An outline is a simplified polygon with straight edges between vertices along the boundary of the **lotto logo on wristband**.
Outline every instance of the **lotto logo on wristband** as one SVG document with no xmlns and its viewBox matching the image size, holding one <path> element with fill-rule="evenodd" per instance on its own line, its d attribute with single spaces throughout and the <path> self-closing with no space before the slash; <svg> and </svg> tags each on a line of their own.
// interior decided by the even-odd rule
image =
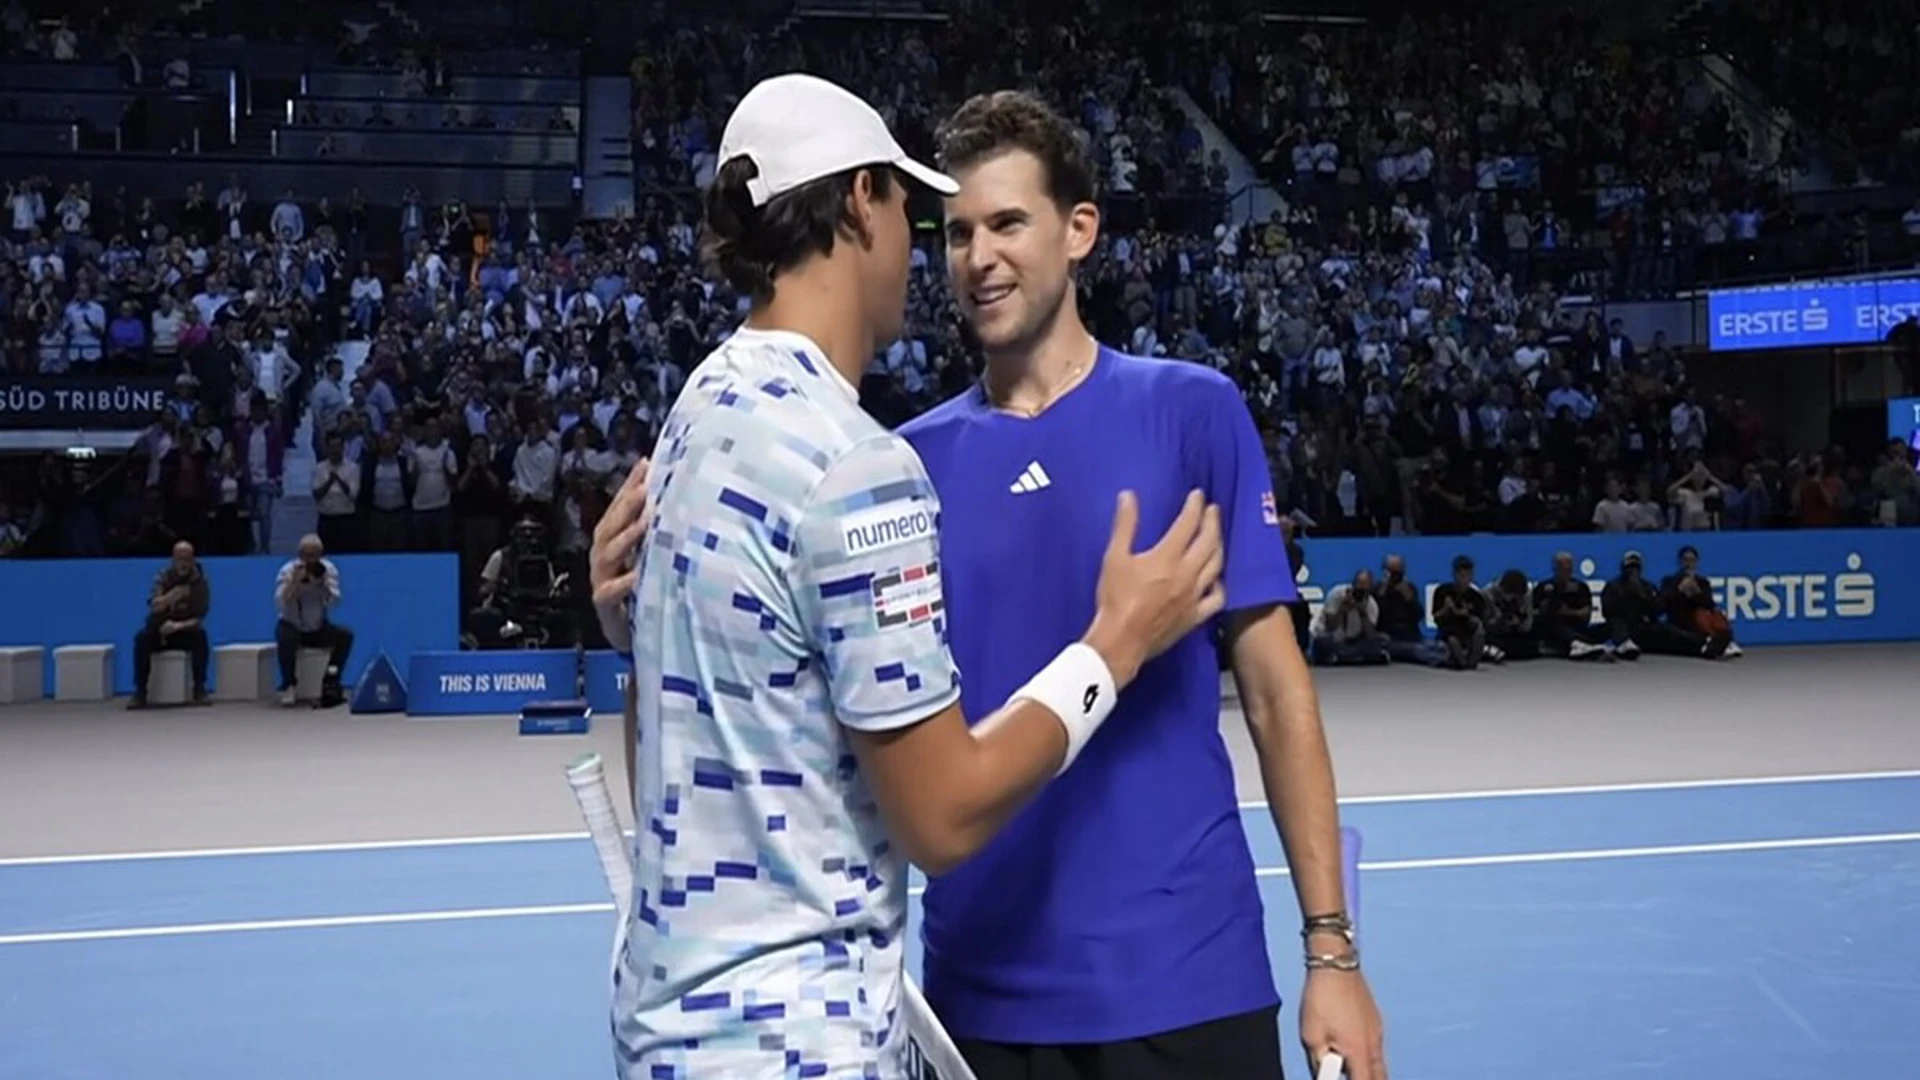
<svg viewBox="0 0 1920 1080">
<path fill-rule="evenodd" d="M 875 577 L 872 582 L 872 603 L 877 627 L 884 630 L 919 625 L 930 620 L 944 609 L 938 561 L 896 569 Z"/>
</svg>

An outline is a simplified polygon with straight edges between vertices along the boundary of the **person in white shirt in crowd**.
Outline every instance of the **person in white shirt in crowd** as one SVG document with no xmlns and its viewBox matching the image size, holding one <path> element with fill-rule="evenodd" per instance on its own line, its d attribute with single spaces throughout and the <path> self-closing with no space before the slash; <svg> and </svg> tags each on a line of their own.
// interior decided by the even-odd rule
<svg viewBox="0 0 1920 1080">
<path fill-rule="evenodd" d="M 324 366 L 324 375 L 316 381 L 309 395 L 309 405 L 312 411 L 314 431 L 322 435 L 334 430 L 341 414 L 347 411 L 350 401 L 345 383 L 344 364 L 340 357 L 332 356 L 327 359 Z"/>
<path fill-rule="evenodd" d="M 306 236 L 305 216 L 295 197 L 294 190 L 290 188 L 285 191 L 272 212 L 269 225 L 272 235 L 283 243 L 297 243 Z"/>
<path fill-rule="evenodd" d="M 457 456 L 447 441 L 439 419 L 428 419 L 422 426 L 421 438 L 411 449 L 413 529 L 413 548 L 422 551 L 453 551 L 454 535 L 452 508 L 452 484 L 459 471 Z"/>
<path fill-rule="evenodd" d="M 161 296 L 149 320 L 150 336 L 150 349 L 157 363 L 169 362 L 178 355 L 181 333 L 184 327 L 183 311 L 172 292 L 164 292 Z"/>
<path fill-rule="evenodd" d="M 73 299 L 65 306 L 64 317 L 68 357 L 71 363 L 91 366 L 97 365 L 103 356 L 103 341 L 107 324 L 106 310 L 94 296 L 91 286 L 82 282 L 75 289 Z"/>
<path fill-rule="evenodd" d="M 1605 481 L 1605 496 L 1596 504 L 1591 521 L 1596 531 L 1604 533 L 1624 533 L 1636 530 L 1639 520 L 1639 516 L 1633 504 L 1624 499 L 1625 487 L 1619 476 L 1610 474 Z"/>
<path fill-rule="evenodd" d="M 1698 453 L 1703 449 L 1707 433 L 1707 422 L 1704 411 L 1694 400 L 1690 391 L 1682 388 L 1678 393 L 1676 402 L 1670 412 L 1670 429 L 1676 452 L 1681 454 Z"/>
<path fill-rule="evenodd" d="M 12 231 L 15 241 L 25 243 L 46 217 L 46 206 L 37 180 L 28 180 L 17 184 L 11 183 L 7 184 L 4 203 L 10 214 Z"/>
<path fill-rule="evenodd" d="M 297 557 L 282 566 L 275 581 L 274 602 L 278 618 L 275 631 L 281 704 L 294 705 L 297 696 L 298 654 L 302 648 L 327 648 L 329 657 L 320 698 L 320 707 L 335 707 L 345 701 L 341 680 L 354 640 L 351 630 L 333 621 L 330 613 L 342 598 L 340 573 L 332 560 L 324 558 L 325 547 L 318 535 L 308 534 L 299 541 Z"/>
<path fill-rule="evenodd" d="M 528 426 L 522 444 L 516 448 L 512 461 L 512 476 L 509 482 L 509 494 L 519 509 L 531 508 L 539 512 L 542 522 L 551 522 L 557 477 L 559 456 L 556 439 L 550 434 L 544 420 L 536 417 Z"/>
<path fill-rule="evenodd" d="M 1695 460 L 1689 469 L 1668 487 L 1667 500 L 1676 508 L 1675 527 L 1678 531 L 1709 531 L 1718 528 L 1718 512 L 1724 504 L 1726 484 L 1713 475 L 1703 460 Z"/>
<path fill-rule="evenodd" d="M 60 226 L 69 236 L 77 236 L 82 233 L 91 216 L 91 201 L 83 184 L 73 184 L 68 187 L 63 197 L 54 209 L 54 215 Z"/>
<path fill-rule="evenodd" d="M 362 474 L 359 464 L 346 456 L 346 440 L 338 433 L 326 435 L 324 458 L 313 467 L 312 490 L 318 514 L 318 534 L 332 550 L 354 550 L 358 545 L 357 527 Z"/>
<path fill-rule="evenodd" d="M 385 299 L 384 285 L 373 272 L 370 262 L 362 261 L 359 273 L 349 286 L 349 302 L 353 327 L 364 337 L 370 337 L 376 328 L 378 317 Z"/>
<path fill-rule="evenodd" d="M 407 550 L 411 535 L 409 505 L 413 479 L 410 459 L 403 454 L 398 433 L 389 429 L 377 436 L 371 456 L 360 464 L 364 479 L 362 493 L 366 508 L 367 550 L 378 552 L 395 552 Z"/>
</svg>

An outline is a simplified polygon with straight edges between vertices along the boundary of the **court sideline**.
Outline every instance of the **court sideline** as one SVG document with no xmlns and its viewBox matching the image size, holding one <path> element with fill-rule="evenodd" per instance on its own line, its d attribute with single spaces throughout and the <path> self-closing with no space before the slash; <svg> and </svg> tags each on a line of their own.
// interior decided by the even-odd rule
<svg viewBox="0 0 1920 1080">
<path fill-rule="evenodd" d="M 0 818 L 34 825 L 0 832 L 0 858 L 575 832 L 580 824 L 558 772 L 586 747 L 621 762 L 617 717 L 599 717 L 588 738 L 523 738 L 511 719 L 434 720 L 229 706 L 129 714 L 114 704 L 10 706 L 0 716 Z M 1321 669 L 1316 673 L 1343 798 L 1920 768 L 1920 644 L 1758 649 L 1722 666 L 1664 657 L 1607 666 L 1538 661 L 1470 673 L 1404 669 Z M 1243 801 L 1264 798 L 1242 718 L 1230 701 L 1221 721 Z"/>
</svg>

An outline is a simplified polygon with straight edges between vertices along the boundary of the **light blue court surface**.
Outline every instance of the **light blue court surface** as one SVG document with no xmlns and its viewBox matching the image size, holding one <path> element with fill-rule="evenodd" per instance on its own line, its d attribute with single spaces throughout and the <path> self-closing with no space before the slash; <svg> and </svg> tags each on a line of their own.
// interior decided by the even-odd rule
<svg viewBox="0 0 1920 1080">
<path fill-rule="evenodd" d="M 1920 773 L 1873 777 L 1359 801 L 1345 807 L 1345 820 L 1366 834 L 1361 935 L 1373 984 L 1388 1018 L 1391 1073 L 1399 1080 L 1527 1080 L 1646 1076 L 1743 1080 L 1920 1076 Z M 612 925 L 596 859 L 583 837 L 244 853 L 0 861 L 0 1076 L 12 1080 L 259 1080 L 569 1080 L 610 1076 L 604 978 Z M 1297 917 L 1278 844 L 1263 808 L 1245 813 L 1269 911 L 1270 946 L 1292 1016 L 1299 979 Z M 1306 1075 L 1289 1029 L 1289 1075 Z"/>
</svg>

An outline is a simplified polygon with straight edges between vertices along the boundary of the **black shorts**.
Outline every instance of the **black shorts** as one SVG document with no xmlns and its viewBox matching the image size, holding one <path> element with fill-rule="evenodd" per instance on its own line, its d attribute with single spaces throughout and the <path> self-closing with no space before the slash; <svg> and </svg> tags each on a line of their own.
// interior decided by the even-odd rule
<svg viewBox="0 0 1920 1080">
<path fill-rule="evenodd" d="M 959 1048 L 979 1080 L 1283 1080 L 1277 1007 L 1260 1009 L 1142 1038 L 1096 1044 L 1028 1045 L 956 1039 Z"/>
</svg>

